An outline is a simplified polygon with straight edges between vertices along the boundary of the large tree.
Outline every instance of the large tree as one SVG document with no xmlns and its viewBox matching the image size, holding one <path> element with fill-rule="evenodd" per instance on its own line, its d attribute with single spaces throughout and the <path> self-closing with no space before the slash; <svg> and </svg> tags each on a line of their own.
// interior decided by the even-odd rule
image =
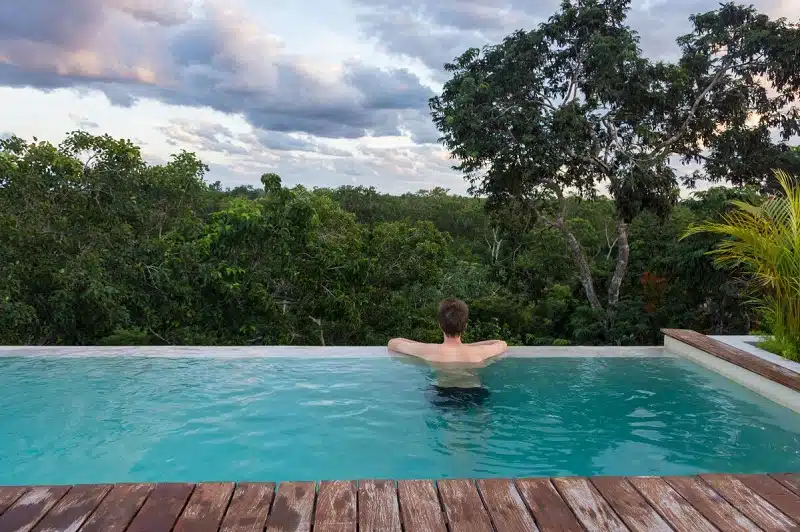
<svg viewBox="0 0 800 532">
<path fill-rule="evenodd" d="M 689 185 L 699 177 L 738 183 L 764 182 L 775 160 L 789 153 L 788 139 L 800 132 L 796 102 L 800 85 L 800 28 L 782 19 L 774 21 L 752 9 L 728 3 L 711 12 L 691 17 L 695 31 L 678 39 L 682 56 L 675 62 L 651 61 L 641 55 L 636 34 L 625 23 L 630 0 L 564 0 L 559 11 L 535 30 L 515 32 L 498 45 L 468 50 L 445 68 L 453 75 L 439 95 L 430 100 L 432 115 L 442 138 L 476 193 L 488 195 L 490 205 L 523 204 L 534 211 L 539 222 L 560 231 L 571 251 L 579 278 L 591 307 L 597 310 L 616 308 L 629 259 L 628 224 L 645 209 L 666 216 L 679 195 L 676 163 L 695 163 L 700 169 L 686 176 Z M 592 266 L 569 223 L 569 195 L 589 197 L 603 191 L 614 199 L 616 214 L 616 268 L 607 283 L 607 299 L 604 304 L 598 295 Z"/>
</svg>

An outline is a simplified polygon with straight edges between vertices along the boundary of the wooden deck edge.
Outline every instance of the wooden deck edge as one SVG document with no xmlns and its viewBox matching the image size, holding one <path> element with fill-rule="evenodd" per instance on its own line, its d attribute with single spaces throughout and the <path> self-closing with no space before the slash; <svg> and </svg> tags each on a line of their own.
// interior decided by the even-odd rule
<svg viewBox="0 0 800 532">
<path fill-rule="evenodd" d="M 0 532 L 23 531 L 126 532 L 293 532 L 313 530 L 317 532 L 364 531 L 396 532 L 499 531 L 514 532 L 608 530 L 635 532 L 642 530 L 668 530 L 678 532 L 716 532 L 722 530 L 800 530 L 800 475 L 791 473 L 746 475 L 715 474 L 679 477 L 561 477 L 424 480 L 385 480 L 260 483 L 220 482 L 10 487 L 0 487 Z"/>
<path fill-rule="evenodd" d="M 785 367 L 781 366 L 740 349 L 724 343 L 705 335 L 692 330 L 680 329 L 662 329 L 662 333 L 666 336 L 681 342 L 747 370 L 800 393 L 800 374 Z"/>
</svg>

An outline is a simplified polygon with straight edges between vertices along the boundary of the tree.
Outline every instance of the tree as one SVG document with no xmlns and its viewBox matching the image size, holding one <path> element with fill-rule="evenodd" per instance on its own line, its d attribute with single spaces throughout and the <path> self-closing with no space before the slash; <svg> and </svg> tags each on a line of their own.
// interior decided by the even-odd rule
<svg viewBox="0 0 800 532">
<path fill-rule="evenodd" d="M 678 198 L 678 180 L 671 164 L 675 159 L 702 164 L 705 178 L 749 181 L 763 179 L 761 167 L 747 163 L 750 159 L 789 150 L 784 141 L 800 130 L 796 108 L 786 108 L 796 100 L 800 79 L 800 68 L 793 59 L 800 44 L 800 30 L 782 20 L 773 21 L 749 8 L 728 4 L 715 11 L 693 17 L 695 32 L 679 39 L 683 54 L 676 63 L 654 62 L 642 57 L 635 34 L 625 23 L 630 0 L 564 0 L 559 11 L 535 30 L 515 32 L 498 45 L 469 50 L 445 67 L 452 76 L 439 96 L 430 99 L 431 116 L 474 192 L 488 195 L 490 204 L 522 202 L 535 212 L 538 222 L 559 232 L 568 245 L 587 300 L 595 311 L 616 308 L 630 255 L 628 226 L 643 210 L 666 216 Z M 607 285 L 606 304 L 599 298 L 592 266 L 569 221 L 570 194 L 591 198 L 604 188 L 615 202 L 616 264 Z M 775 143 L 769 133 L 777 131 L 783 141 Z"/>
</svg>

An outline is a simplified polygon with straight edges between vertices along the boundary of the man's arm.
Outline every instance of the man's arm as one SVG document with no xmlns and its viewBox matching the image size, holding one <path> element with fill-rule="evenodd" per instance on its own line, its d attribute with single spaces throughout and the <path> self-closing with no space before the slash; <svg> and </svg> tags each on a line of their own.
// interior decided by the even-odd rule
<svg viewBox="0 0 800 532">
<path fill-rule="evenodd" d="M 508 346 L 506 342 L 501 340 L 487 340 L 489 341 L 476 342 L 468 345 L 480 354 L 481 358 L 485 360 L 500 355 L 508 350 Z"/>
<path fill-rule="evenodd" d="M 412 356 L 420 357 L 424 357 L 429 345 L 424 343 L 414 341 L 403 338 L 396 338 L 389 341 L 388 348 L 393 351 Z"/>
</svg>

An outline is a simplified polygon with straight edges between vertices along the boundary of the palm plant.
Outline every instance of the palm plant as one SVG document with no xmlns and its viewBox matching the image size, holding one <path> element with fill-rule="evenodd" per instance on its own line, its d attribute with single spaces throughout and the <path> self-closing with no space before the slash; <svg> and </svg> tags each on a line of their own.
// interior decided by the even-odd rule
<svg viewBox="0 0 800 532">
<path fill-rule="evenodd" d="M 732 201 L 733 209 L 723 217 L 721 222 L 708 222 L 691 226 L 682 238 L 699 233 L 712 233 L 727 236 L 710 252 L 716 264 L 743 272 L 758 308 L 774 336 L 767 347 L 790 359 L 800 360 L 800 187 L 794 178 L 781 171 L 775 171 L 776 177 L 783 191 L 782 195 L 771 196 L 758 205 L 740 201 Z"/>
</svg>

